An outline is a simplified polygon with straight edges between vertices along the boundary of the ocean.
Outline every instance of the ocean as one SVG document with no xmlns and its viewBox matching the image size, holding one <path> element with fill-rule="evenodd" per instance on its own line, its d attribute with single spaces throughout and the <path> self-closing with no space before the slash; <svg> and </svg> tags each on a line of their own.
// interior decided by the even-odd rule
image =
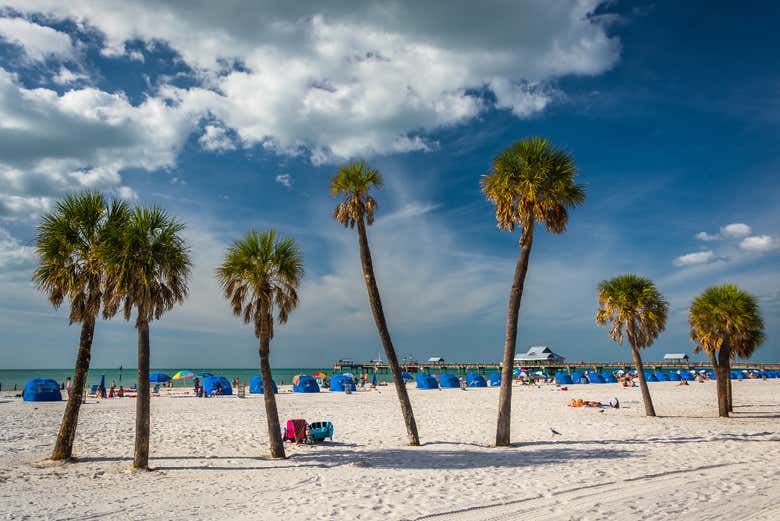
<svg viewBox="0 0 780 521">
<path fill-rule="evenodd" d="M 73 369 L 24 369 L 14 370 L 0 369 L 0 391 L 12 391 L 16 385 L 17 390 L 21 390 L 29 379 L 37 377 L 53 379 L 61 383 L 69 376 L 73 379 Z M 94 368 L 89 370 L 87 386 L 100 383 L 101 376 L 105 375 L 107 387 L 114 381 L 126 387 L 131 386 L 137 381 L 137 371 L 133 368 L 125 368 L 121 371 L 117 368 Z M 171 376 L 178 371 L 186 369 L 196 373 L 206 372 L 224 376 L 232 382 L 233 378 L 237 377 L 243 382 L 247 382 L 254 376 L 259 374 L 259 368 L 152 368 L 150 373 L 164 373 Z M 294 376 L 298 374 L 311 374 L 317 372 L 322 372 L 329 375 L 333 372 L 331 368 L 281 368 L 272 370 L 273 379 L 280 385 L 290 384 Z M 185 379 L 173 382 L 174 387 L 192 387 L 192 379 Z M 377 374 L 377 380 L 390 380 L 391 376 L 387 374 Z"/>
</svg>

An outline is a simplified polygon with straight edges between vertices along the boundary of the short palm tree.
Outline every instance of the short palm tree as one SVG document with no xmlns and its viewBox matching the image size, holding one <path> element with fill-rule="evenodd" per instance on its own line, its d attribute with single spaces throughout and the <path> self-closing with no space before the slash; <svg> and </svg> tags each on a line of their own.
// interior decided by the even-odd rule
<svg viewBox="0 0 780 521">
<path fill-rule="evenodd" d="M 631 346 L 633 362 L 636 369 L 647 416 L 656 416 L 645 377 L 644 370 L 639 350 L 650 346 L 665 328 L 669 309 L 669 305 L 650 279 L 631 274 L 626 274 L 601 282 L 598 287 L 599 310 L 596 315 L 596 323 L 602 326 L 611 323 L 610 338 L 621 345 L 625 336 Z"/>
<path fill-rule="evenodd" d="M 99 251 L 107 230 L 116 227 L 122 227 L 128 216 L 127 206 L 123 202 L 114 201 L 109 205 L 100 193 L 87 192 L 68 196 L 57 204 L 55 211 L 44 216 L 38 228 L 36 249 L 41 263 L 34 273 L 33 280 L 41 291 L 48 294 L 49 302 L 57 309 L 66 300 L 70 302 L 69 323 L 81 322 L 81 330 L 79 346 L 74 374 L 73 390 L 68 400 L 51 458 L 55 460 L 71 459 L 81 403 L 89 369 L 94 329 L 103 294 L 104 264 Z"/>
<path fill-rule="evenodd" d="M 335 176 L 331 181 L 330 188 L 333 196 L 343 195 L 343 198 L 334 211 L 333 215 L 335 219 L 346 227 L 353 228 L 357 225 L 361 261 L 371 309 L 393 378 L 406 427 L 409 445 L 417 447 L 420 443 L 414 415 L 385 317 L 373 267 L 372 258 L 367 237 L 366 224 L 373 225 L 377 202 L 370 194 L 371 190 L 382 186 L 382 177 L 378 169 L 370 168 L 362 161 L 356 161 L 340 168 Z"/>
<path fill-rule="evenodd" d="M 559 234 L 565 231 L 568 220 L 568 209 L 581 205 L 585 198 L 584 188 L 576 182 L 577 170 L 573 158 L 566 151 L 556 148 L 545 138 L 533 137 L 515 143 L 503 150 L 494 160 L 491 173 L 482 177 L 481 188 L 487 199 L 494 204 L 498 228 L 513 232 L 517 226 L 522 229 L 519 243 L 520 249 L 509 298 L 496 434 L 496 446 L 509 446 L 510 440 L 512 384 L 520 305 L 533 241 L 535 223 L 543 224 L 549 232 Z"/>
<path fill-rule="evenodd" d="M 689 311 L 690 339 L 696 343 L 696 351 L 705 351 L 711 358 L 717 372 L 717 388 L 718 412 L 720 417 L 727 417 L 733 406 L 730 385 L 731 359 L 736 357 L 749 358 L 765 339 L 764 326 L 757 299 L 752 295 L 731 284 L 709 288 L 693 300 Z"/>
<path fill-rule="evenodd" d="M 137 469 L 148 469 L 150 422 L 150 386 L 149 382 L 150 350 L 149 329 L 151 321 L 158 320 L 175 305 L 183 302 L 188 292 L 188 281 L 191 265 L 189 251 L 181 235 L 184 226 L 161 209 L 156 208 L 136 208 L 132 213 L 127 225 L 109 238 L 104 244 L 104 256 L 106 263 L 106 290 L 104 296 L 104 314 L 111 316 L 121 308 L 125 320 L 129 320 L 134 309 L 136 313 L 135 325 L 138 335 L 138 395 L 136 403 L 136 431 L 133 467 Z"/>
<path fill-rule="evenodd" d="M 253 230 L 243 239 L 236 242 L 227 250 L 223 264 L 217 269 L 217 278 L 232 306 L 233 314 L 243 318 L 245 323 L 253 323 L 255 335 L 259 340 L 260 369 L 261 373 L 271 456 L 276 459 L 285 457 L 273 385 L 270 362 L 270 343 L 274 335 L 274 313 L 281 325 L 287 321 L 290 312 L 299 304 L 297 290 L 304 273 L 302 255 L 293 239 L 276 239 L 275 230 L 259 232 Z"/>
</svg>

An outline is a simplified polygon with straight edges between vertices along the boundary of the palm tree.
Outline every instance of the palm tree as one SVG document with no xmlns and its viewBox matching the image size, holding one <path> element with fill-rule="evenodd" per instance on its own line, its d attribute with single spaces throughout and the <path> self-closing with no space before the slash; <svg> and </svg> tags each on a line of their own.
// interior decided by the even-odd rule
<svg viewBox="0 0 780 521">
<path fill-rule="evenodd" d="M 48 295 L 49 302 L 57 309 L 67 299 L 70 303 L 69 324 L 80 321 L 81 329 L 79 347 L 74 374 L 73 391 L 69 396 L 51 458 L 56 461 L 71 458 L 81 403 L 89 369 L 95 321 L 100 309 L 100 304 L 103 293 L 104 264 L 99 252 L 106 230 L 119 226 L 128 218 L 128 208 L 123 202 L 113 201 L 109 206 L 99 192 L 86 192 L 68 196 L 57 204 L 55 211 L 44 216 L 38 228 L 36 249 L 41 263 L 34 273 L 33 280 L 40 290 Z"/>
<path fill-rule="evenodd" d="M 371 309 L 392 375 L 398 396 L 410 446 L 420 446 L 419 437 L 412 408 L 388 328 L 374 272 L 371 254 L 367 237 L 366 224 L 373 225 L 377 202 L 370 194 L 371 189 L 382 187 L 382 176 L 377 169 L 367 167 L 364 161 L 356 161 L 340 168 L 331 182 L 330 188 L 333 196 L 343 195 L 343 199 L 335 209 L 333 215 L 335 219 L 346 227 L 354 228 L 357 224 L 361 261 Z"/>
<path fill-rule="evenodd" d="M 621 345 L 625 335 L 632 349 L 632 357 L 636 370 L 647 416 L 656 416 L 644 374 L 644 370 L 639 350 L 650 346 L 660 333 L 665 329 L 669 305 L 650 279 L 631 274 L 627 274 L 600 282 L 598 289 L 599 310 L 596 315 L 596 323 L 601 326 L 611 323 L 610 338 Z"/>
<path fill-rule="evenodd" d="M 491 173 L 482 177 L 481 188 L 487 199 L 496 206 L 495 213 L 499 229 L 504 229 L 513 232 L 517 226 L 522 229 L 519 242 L 520 249 L 509 298 L 496 434 L 496 446 L 508 446 L 510 442 L 512 383 L 520 304 L 533 241 L 535 223 L 544 224 L 548 231 L 557 234 L 565 232 L 568 219 L 568 209 L 581 205 L 585 198 L 584 188 L 575 181 L 577 171 L 573 158 L 566 151 L 553 147 L 546 138 L 532 137 L 515 143 L 503 150 L 494 160 Z"/>
<path fill-rule="evenodd" d="M 764 328 L 757 298 L 734 285 L 728 284 L 709 288 L 693 300 L 689 311 L 690 339 L 697 344 L 695 351 L 705 351 L 711 358 L 716 371 L 718 407 L 719 417 L 727 417 L 733 408 L 731 392 L 730 361 L 734 357 L 749 358 L 765 339 Z"/>
<path fill-rule="evenodd" d="M 271 456 L 276 459 L 285 457 L 273 385 L 270 363 L 270 342 L 274 335 L 274 314 L 276 310 L 278 322 L 283 325 L 287 320 L 290 312 L 295 309 L 298 303 L 297 289 L 304 273 L 302 255 L 293 239 L 276 240 L 275 230 L 260 232 L 253 230 L 242 240 L 237 241 L 227 250 L 223 264 L 217 270 L 217 278 L 223 289 L 225 297 L 230 301 L 234 314 L 243 318 L 245 323 L 253 322 L 255 335 L 259 340 L 259 355 Z"/>
<path fill-rule="evenodd" d="M 149 327 L 152 320 L 159 319 L 177 303 L 182 303 L 188 292 L 187 284 L 191 266 L 189 251 L 180 234 L 184 226 L 159 208 L 136 208 L 131 214 L 130 220 L 124 228 L 111 235 L 105 246 L 103 255 L 106 260 L 106 290 L 104 296 L 104 314 L 111 316 L 121 307 L 125 320 L 129 320 L 134 308 L 136 312 L 135 326 L 138 334 L 138 395 L 136 405 L 136 431 L 133 467 L 137 469 L 148 469 L 150 418 L 150 392 L 149 377 L 150 355 Z"/>
</svg>

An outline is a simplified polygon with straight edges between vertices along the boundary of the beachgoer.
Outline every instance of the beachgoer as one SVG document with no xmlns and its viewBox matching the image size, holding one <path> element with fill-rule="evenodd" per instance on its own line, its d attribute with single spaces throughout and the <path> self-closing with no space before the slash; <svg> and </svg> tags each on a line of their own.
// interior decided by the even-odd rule
<svg viewBox="0 0 780 521">
<path fill-rule="evenodd" d="M 120 385 L 119 389 L 117 393 L 117 396 L 120 397 L 124 397 L 124 393 L 125 393 L 124 387 Z"/>
<path fill-rule="evenodd" d="M 153 394 L 158 395 L 159 395 L 160 388 L 159 384 L 155 384 L 153 388 Z"/>
<path fill-rule="evenodd" d="M 685 379 L 681 379 L 677 386 L 687 386 L 689 385 L 687 380 Z"/>
<path fill-rule="evenodd" d="M 70 398 L 72 391 L 73 386 L 70 377 L 66 377 L 65 386 L 65 388 L 67 392 L 68 397 Z"/>
<path fill-rule="evenodd" d="M 619 401 L 617 397 L 612 397 L 608 402 L 611 407 L 616 409 L 620 407 Z"/>
</svg>

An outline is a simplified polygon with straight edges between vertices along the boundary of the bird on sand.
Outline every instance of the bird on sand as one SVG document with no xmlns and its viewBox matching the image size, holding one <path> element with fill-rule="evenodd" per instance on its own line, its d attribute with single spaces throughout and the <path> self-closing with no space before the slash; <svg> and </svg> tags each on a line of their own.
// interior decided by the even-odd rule
<svg viewBox="0 0 780 521">
<path fill-rule="evenodd" d="M 561 435 L 561 433 L 552 428 L 550 428 L 550 430 L 553 436 L 557 435 Z"/>
</svg>

